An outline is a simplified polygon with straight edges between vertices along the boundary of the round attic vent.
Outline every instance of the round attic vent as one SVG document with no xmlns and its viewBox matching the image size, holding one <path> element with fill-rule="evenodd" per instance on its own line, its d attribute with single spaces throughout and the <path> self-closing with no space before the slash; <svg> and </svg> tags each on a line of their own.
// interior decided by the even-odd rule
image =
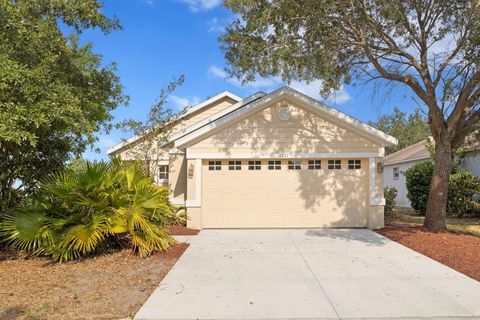
<svg viewBox="0 0 480 320">
<path fill-rule="evenodd" d="M 287 120 L 291 119 L 292 115 L 288 107 L 289 106 L 283 106 L 279 108 L 278 107 L 277 114 L 278 118 L 283 121 L 287 121 Z"/>
</svg>

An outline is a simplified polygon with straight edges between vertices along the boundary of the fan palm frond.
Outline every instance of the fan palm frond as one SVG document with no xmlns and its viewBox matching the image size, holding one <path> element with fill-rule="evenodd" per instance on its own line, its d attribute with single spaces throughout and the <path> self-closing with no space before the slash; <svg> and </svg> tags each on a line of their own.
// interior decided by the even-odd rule
<svg viewBox="0 0 480 320">
<path fill-rule="evenodd" d="M 49 218 L 42 213 L 34 210 L 25 210 L 20 209 L 6 215 L 0 226 L 0 233 L 8 244 L 15 248 L 29 252 L 36 255 L 40 255 L 44 253 L 53 242 L 53 232 L 48 222 Z"/>
<path fill-rule="evenodd" d="M 107 163 L 103 162 L 87 162 L 85 166 L 72 170 L 68 170 L 51 175 L 41 181 L 40 196 L 27 206 L 9 214 L 1 224 L 1 234 L 11 246 L 35 254 L 51 255 L 57 261 L 71 260 L 91 254 L 113 243 L 118 245 L 126 239 L 130 239 L 134 251 L 142 258 L 157 250 L 164 250 L 175 241 L 161 228 L 172 221 L 176 211 L 168 200 L 168 189 L 156 186 L 138 162 L 124 163 L 116 158 Z"/>
</svg>

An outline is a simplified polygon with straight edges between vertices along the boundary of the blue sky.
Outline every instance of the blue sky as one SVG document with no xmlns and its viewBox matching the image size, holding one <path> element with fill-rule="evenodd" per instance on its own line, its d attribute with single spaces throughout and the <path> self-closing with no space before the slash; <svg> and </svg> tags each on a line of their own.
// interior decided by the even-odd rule
<svg viewBox="0 0 480 320">
<path fill-rule="evenodd" d="M 172 78 L 185 74 L 185 84 L 177 89 L 171 97 L 170 102 L 173 107 L 181 108 L 187 104 L 194 104 L 223 91 L 227 90 L 244 98 L 259 90 L 269 92 L 283 85 L 277 78 L 260 79 L 243 87 L 236 79 L 225 79 L 224 69 L 225 61 L 217 40 L 226 24 L 233 19 L 232 13 L 222 7 L 220 0 L 106 0 L 103 12 L 109 16 L 118 16 L 124 29 L 105 35 L 97 30 L 83 32 L 82 41 L 93 41 L 95 52 L 103 55 L 105 63 L 116 62 L 125 93 L 130 96 L 129 106 L 120 106 L 113 113 L 116 122 L 129 118 L 142 119 L 158 96 L 161 88 L 165 87 Z M 380 114 L 390 112 L 397 104 L 402 110 L 411 111 L 417 107 L 409 91 L 400 87 L 387 94 L 388 88 L 383 84 L 377 84 L 376 91 L 373 83 L 356 87 L 346 86 L 335 97 L 324 102 L 362 121 L 375 120 Z M 100 132 L 97 146 L 100 150 L 100 154 L 90 150 L 83 155 L 89 159 L 99 159 L 106 158 L 106 150 L 130 135 L 114 130 L 108 135 Z M 296 81 L 289 85 L 319 100 L 320 80 L 309 84 Z"/>
</svg>

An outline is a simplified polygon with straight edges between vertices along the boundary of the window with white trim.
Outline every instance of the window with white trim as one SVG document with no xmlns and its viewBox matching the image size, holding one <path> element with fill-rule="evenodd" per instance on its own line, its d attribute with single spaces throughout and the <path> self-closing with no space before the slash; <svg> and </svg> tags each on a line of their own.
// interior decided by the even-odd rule
<svg viewBox="0 0 480 320">
<path fill-rule="evenodd" d="M 268 170 L 281 170 L 281 161 L 279 160 L 272 160 L 268 161 Z"/>
<path fill-rule="evenodd" d="M 308 169 L 311 170 L 317 170 L 321 169 L 321 160 L 308 160 Z"/>
<path fill-rule="evenodd" d="M 159 165 L 158 172 L 158 176 L 159 180 L 166 181 L 170 180 L 169 179 L 169 165 Z"/>
<path fill-rule="evenodd" d="M 216 170 L 217 171 L 221 170 L 221 161 L 209 161 L 208 166 L 208 170 L 212 171 Z"/>
<path fill-rule="evenodd" d="M 400 176 L 400 174 L 399 167 L 394 167 L 393 170 L 393 178 L 394 180 L 398 180 Z"/>
<path fill-rule="evenodd" d="M 328 169 L 338 170 L 341 169 L 341 160 L 328 160 Z"/>
<path fill-rule="evenodd" d="M 288 169 L 291 170 L 300 170 L 301 168 L 301 161 L 299 160 L 289 160 L 288 163 Z"/>
<path fill-rule="evenodd" d="M 229 170 L 241 170 L 241 161 L 236 160 L 238 161 L 229 161 L 228 166 Z"/>
<path fill-rule="evenodd" d="M 257 160 L 253 161 L 248 161 L 248 170 L 261 170 L 261 161 Z"/>
<path fill-rule="evenodd" d="M 348 169 L 352 170 L 357 169 L 361 169 L 361 160 L 348 160 Z"/>
</svg>

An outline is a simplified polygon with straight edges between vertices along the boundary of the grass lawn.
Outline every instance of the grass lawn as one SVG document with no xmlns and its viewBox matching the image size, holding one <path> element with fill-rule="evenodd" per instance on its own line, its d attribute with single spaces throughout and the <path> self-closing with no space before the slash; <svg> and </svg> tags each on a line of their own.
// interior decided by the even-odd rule
<svg viewBox="0 0 480 320">
<path fill-rule="evenodd" d="M 447 218 L 447 227 L 450 232 L 456 233 L 460 233 L 480 237 L 480 218 Z M 423 225 L 424 217 L 417 214 L 414 210 L 407 208 L 396 208 L 395 212 L 397 216 L 393 221 L 398 220 L 410 226 L 419 226 Z"/>
<path fill-rule="evenodd" d="M 159 252 L 147 258 L 143 259 L 134 256 L 129 249 L 82 259 L 78 261 L 58 264 L 47 258 L 32 258 L 28 259 L 13 252 L 0 252 L 0 319 L 131 319 L 189 245 L 182 243 L 171 247 L 167 252 Z"/>
</svg>

